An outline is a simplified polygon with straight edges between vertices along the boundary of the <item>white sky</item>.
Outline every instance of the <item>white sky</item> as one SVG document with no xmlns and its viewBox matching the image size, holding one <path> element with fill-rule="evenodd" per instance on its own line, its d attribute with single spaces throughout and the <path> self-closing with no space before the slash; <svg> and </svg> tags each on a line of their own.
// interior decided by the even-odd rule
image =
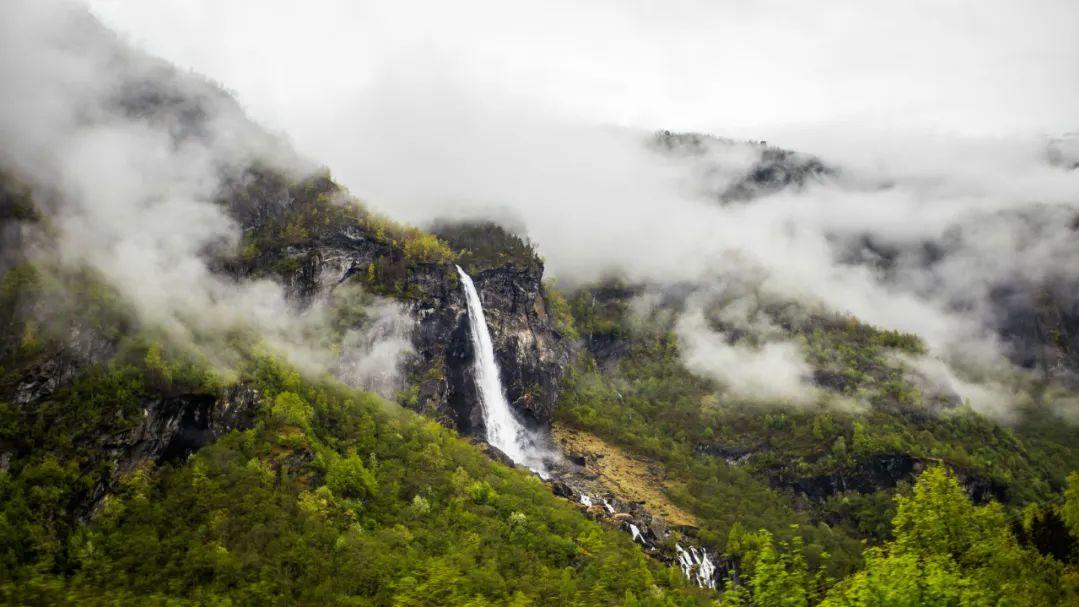
<svg viewBox="0 0 1079 607">
<path fill-rule="evenodd" d="M 387 80 L 423 84 L 435 105 L 442 102 L 439 91 L 462 90 L 492 106 L 529 106 L 587 122 L 708 132 L 761 139 L 802 128 L 838 130 L 863 126 L 901 131 L 912 128 L 969 136 L 1051 135 L 1079 129 L 1079 3 L 1074 0 L 903 0 L 607 1 L 581 2 L 429 1 L 358 2 L 346 0 L 87 0 L 98 16 L 148 50 L 221 81 L 263 124 L 288 133 L 302 149 L 318 157 L 318 137 L 309 136 L 313 117 L 348 117 L 349 108 L 365 105 Z"/>
</svg>

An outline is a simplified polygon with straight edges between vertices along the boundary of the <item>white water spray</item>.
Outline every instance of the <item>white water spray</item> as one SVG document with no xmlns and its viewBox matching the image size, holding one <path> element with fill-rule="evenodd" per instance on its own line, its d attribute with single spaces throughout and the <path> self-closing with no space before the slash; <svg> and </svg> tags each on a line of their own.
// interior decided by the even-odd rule
<svg viewBox="0 0 1079 607">
<path fill-rule="evenodd" d="M 676 543 L 677 562 L 687 579 L 695 583 L 700 587 L 715 589 L 717 585 L 716 574 L 716 566 L 711 560 L 707 550 L 691 546 L 688 551 Z"/>
<path fill-rule="evenodd" d="M 471 339 L 474 351 L 474 374 L 485 426 L 487 442 L 500 450 L 516 463 L 526 466 L 544 478 L 548 476 L 542 457 L 542 453 L 531 434 L 515 416 L 502 389 L 499 369 L 495 357 L 492 342 L 479 295 L 470 276 L 457 266 L 457 270 L 464 287 L 470 324 Z"/>
</svg>

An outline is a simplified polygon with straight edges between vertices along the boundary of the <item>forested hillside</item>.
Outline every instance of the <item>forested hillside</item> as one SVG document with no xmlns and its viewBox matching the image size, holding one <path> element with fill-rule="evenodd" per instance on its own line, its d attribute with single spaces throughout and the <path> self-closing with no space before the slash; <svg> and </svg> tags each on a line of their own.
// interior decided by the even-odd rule
<svg viewBox="0 0 1079 607">
<path fill-rule="evenodd" d="M 1064 477 L 1076 467 L 1076 430 L 1067 426 L 1049 430 L 1043 418 L 1051 413 L 1029 409 L 1017 425 L 1002 426 L 958 403 L 942 404 L 914 384 L 892 353 L 917 353 L 925 346 L 914 336 L 876 329 L 851 318 L 810 316 L 790 326 L 813 362 L 818 383 L 835 387 L 811 405 L 725 396 L 717 384 L 688 372 L 679 355 L 679 340 L 672 332 L 681 302 L 658 303 L 644 291 L 615 281 L 577 292 L 571 301 L 576 327 L 586 345 L 568 376 L 568 384 L 557 409 L 559 422 L 597 435 L 662 467 L 664 490 L 672 501 L 699 519 L 699 537 L 742 565 L 747 585 L 772 583 L 754 578 L 761 542 L 785 546 L 765 558 L 784 563 L 779 569 L 800 568 L 807 604 L 814 604 L 836 580 L 855 574 L 837 587 L 867 583 L 872 588 L 849 592 L 870 604 L 932 604 L 930 585 L 953 583 L 934 579 L 902 588 L 885 588 L 884 573 L 857 571 L 900 566 L 880 559 L 915 526 L 934 524 L 929 520 L 911 520 L 912 502 L 933 499 L 936 504 L 920 506 L 922 515 L 956 509 L 953 531 L 928 531 L 975 543 L 983 532 L 1010 547 L 1014 568 L 1034 567 L 1014 578 L 1017 585 L 1026 577 L 1045 594 L 1023 605 L 1073 601 L 1076 536 L 1065 531 L 1063 491 L 1079 479 Z M 1034 590 L 979 589 L 991 603 L 1004 595 L 1018 597 Z M 961 529 L 974 514 L 994 520 L 981 531 Z M 948 576 L 965 567 L 990 567 L 986 561 L 945 567 Z M 853 409 L 842 399 L 854 395 L 867 406 Z M 745 595 L 741 600 L 760 605 L 781 604 Z M 913 573 L 895 574 L 897 584 Z M 930 573 L 910 563 L 919 576 Z M 958 559 L 967 548 L 949 552 Z"/>
</svg>

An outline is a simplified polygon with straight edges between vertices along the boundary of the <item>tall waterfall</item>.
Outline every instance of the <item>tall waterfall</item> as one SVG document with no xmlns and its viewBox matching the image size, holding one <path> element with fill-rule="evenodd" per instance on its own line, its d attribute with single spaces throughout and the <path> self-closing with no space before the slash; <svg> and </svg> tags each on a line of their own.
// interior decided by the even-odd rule
<svg viewBox="0 0 1079 607">
<path fill-rule="evenodd" d="M 547 471 L 543 459 L 543 450 L 537 447 L 535 437 L 516 417 L 509 404 L 501 385 L 499 368 L 496 360 L 490 335 L 479 295 L 470 276 L 457 265 L 457 270 L 464 288 L 470 324 L 471 339 L 474 351 L 474 374 L 485 426 L 487 442 L 500 450 L 516 463 L 525 465 L 546 479 Z"/>
</svg>

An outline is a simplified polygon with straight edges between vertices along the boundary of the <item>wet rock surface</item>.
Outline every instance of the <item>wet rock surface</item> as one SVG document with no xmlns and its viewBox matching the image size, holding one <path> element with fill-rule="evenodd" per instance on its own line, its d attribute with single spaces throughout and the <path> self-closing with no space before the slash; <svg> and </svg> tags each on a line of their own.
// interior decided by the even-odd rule
<svg viewBox="0 0 1079 607">
<path fill-rule="evenodd" d="M 602 487 L 602 482 L 597 482 L 572 470 L 562 470 L 550 485 L 554 494 L 571 501 L 589 518 L 625 532 L 648 556 L 673 567 L 678 567 L 686 578 L 702 588 L 722 588 L 728 581 L 737 577 L 737 563 L 732 559 L 715 554 L 698 543 L 694 536 L 695 527 L 687 525 L 670 525 L 665 519 L 653 515 L 642 502 L 624 501 Z"/>
<path fill-rule="evenodd" d="M 542 266 L 524 268 L 506 265 L 481 271 L 471 275 L 484 307 L 503 387 L 511 407 L 530 428 L 544 427 L 550 422 L 565 367 L 569 362 L 571 347 L 557 331 L 546 311 L 546 299 L 542 285 Z M 412 316 L 417 321 L 413 341 L 417 356 L 408 363 L 414 377 L 422 375 L 418 410 L 432 414 L 446 425 L 470 436 L 483 436 L 483 419 L 472 370 L 475 354 L 470 336 L 469 318 L 462 290 L 452 267 L 434 266 L 415 273 L 414 283 L 425 295 L 412 306 Z"/>
</svg>

